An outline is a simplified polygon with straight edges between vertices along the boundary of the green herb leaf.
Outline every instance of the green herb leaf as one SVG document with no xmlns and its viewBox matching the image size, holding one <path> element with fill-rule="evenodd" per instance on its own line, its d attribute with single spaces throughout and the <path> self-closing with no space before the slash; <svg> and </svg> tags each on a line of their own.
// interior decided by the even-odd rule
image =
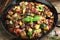
<svg viewBox="0 0 60 40">
<path fill-rule="evenodd" d="M 37 21 L 42 19 L 42 17 L 40 16 L 35 16 L 33 19 L 33 21 Z"/>
</svg>

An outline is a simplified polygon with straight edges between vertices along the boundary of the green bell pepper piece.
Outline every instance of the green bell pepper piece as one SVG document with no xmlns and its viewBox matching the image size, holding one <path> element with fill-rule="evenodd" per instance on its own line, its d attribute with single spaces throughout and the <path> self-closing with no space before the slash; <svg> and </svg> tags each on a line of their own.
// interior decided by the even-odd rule
<svg viewBox="0 0 60 40">
<path fill-rule="evenodd" d="M 27 36 L 28 34 L 28 36 L 32 36 L 33 33 L 32 32 L 28 32 Z"/>
<path fill-rule="evenodd" d="M 10 20 L 10 24 L 13 24 L 13 22 L 14 21 Z"/>
<path fill-rule="evenodd" d="M 47 25 L 43 23 L 39 26 L 42 28 L 46 28 L 47 26 Z"/>
<path fill-rule="evenodd" d="M 45 24 L 44 23 L 40 25 L 42 29 L 43 28 L 45 30 L 49 30 L 49 27 Z"/>
<path fill-rule="evenodd" d="M 43 5 L 39 5 L 38 7 L 37 5 L 37 9 L 39 9 L 39 11 L 43 11 L 44 10 L 43 6 L 44 7 Z"/>
</svg>

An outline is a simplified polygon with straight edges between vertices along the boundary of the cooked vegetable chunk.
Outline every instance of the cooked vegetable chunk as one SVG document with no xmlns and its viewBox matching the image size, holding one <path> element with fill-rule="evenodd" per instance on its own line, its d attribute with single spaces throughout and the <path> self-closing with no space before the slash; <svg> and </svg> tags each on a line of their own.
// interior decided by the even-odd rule
<svg viewBox="0 0 60 40">
<path fill-rule="evenodd" d="M 40 25 L 36 24 L 35 27 L 35 29 L 39 29 L 40 27 Z"/>
</svg>

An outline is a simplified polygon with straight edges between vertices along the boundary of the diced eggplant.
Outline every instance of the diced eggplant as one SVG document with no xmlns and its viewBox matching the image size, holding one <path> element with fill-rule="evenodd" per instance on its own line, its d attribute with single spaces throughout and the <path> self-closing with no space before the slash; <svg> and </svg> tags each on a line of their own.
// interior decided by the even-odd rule
<svg viewBox="0 0 60 40">
<path fill-rule="evenodd" d="M 12 32 L 13 32 L 14 28 L 9 28 L 9 31 Z"/>
<path fill-rule="evenodd" d="M 29 11 L 27 14 L 26 12 L 26 16 L 30 16 L 30 15 Z"/>
<path fill-rule="evenodd" d="M 26 27 L 24 23 L 21 27 L 21 28 L 25 28 Z"/>
</svg>

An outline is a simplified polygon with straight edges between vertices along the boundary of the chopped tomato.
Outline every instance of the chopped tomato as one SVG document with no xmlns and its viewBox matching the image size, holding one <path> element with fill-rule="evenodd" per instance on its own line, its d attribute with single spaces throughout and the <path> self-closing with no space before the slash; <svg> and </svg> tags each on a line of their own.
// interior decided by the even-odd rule
<svg viewBox="0 0 60 40">
<path fill-rule="evenodd" d="M 6 20 L 6 24 L 9 24 L 11 22 L 8 20 Z"/>
<path fill-rule="evenodd" d="M 51 29 L 53 27 L 50 25 L 48 25 L 49 29 Z"/>
<path fill-rule="evenodd" d="M 13 32 L 14 28 L 9 28 L 9 31 L 12 32 Z"/>
</svg>

